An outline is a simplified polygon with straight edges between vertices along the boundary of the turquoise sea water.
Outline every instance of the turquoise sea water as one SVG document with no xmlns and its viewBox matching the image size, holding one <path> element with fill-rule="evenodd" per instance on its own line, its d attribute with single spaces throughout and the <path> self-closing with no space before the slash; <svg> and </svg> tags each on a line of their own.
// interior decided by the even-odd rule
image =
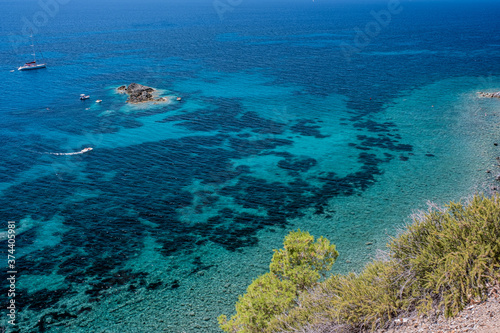
<svg viewBox="0 0 500 333">
<path fill-rule="evenodd" d="M 500 91 L 499 3 L 493 2 L 401 2 L 400 8 L 379 24 L 371 13 L 387 10 L 388 2 L 355 3 L 326 1 L 262 2 L 247 0 L 238 2 L 84 1 L 56 1 L 45 11 L 37 1 L 1 1 L 0 26 L 0 131 L 2 159 L 0 165 L 0 251 L 7 260 L 7 221 L 16 221 L 16 327 L 9 326 L 5 310 L 1 322 L 10 332 L 217 332 L 216 316 L 232 313 L 237 297 L 253 279 L 267 270 L 273 248 L 279 248 L 288 231 L 299 228 L 317 236 L 324 235 L 337 245 L 340 255 L 333 272 L 359 271 L 407 221 L 415 209 L 426 209 L 428 199 L 439 204 L 467 197 L 476 191 L 489 191 L 499 170 L 497 166 L 500 100 L 477 99 L 477 91 Z M 132 106 L 114 89 L 132 81 L 154 87 L 172 98 L 168 104 Z M 12 71 L 30 58 L 29 39 L 22 31 L 33 23 L 37 44 L 47 62 L 47 69 L 29 72 Z M 0 296 L 3 310 L 9 302 L 6 284 Z M 93 152 L 76 155 L 44 154 L 76 152 L 93 146 Z M 355 31 L 368 29 L 371 36 L 361 40 Z M 77 98 L 82 92 L 92 96 L 84 103 Z"/>
</svg>

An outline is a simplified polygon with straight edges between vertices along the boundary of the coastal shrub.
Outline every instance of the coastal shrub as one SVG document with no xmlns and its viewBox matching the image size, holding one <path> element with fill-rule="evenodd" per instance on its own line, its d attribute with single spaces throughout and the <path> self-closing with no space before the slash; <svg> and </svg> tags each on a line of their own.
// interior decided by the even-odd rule
<svg viewBox="0 0 500 333">
<path fill-rule="evenodd" d="M 415 216 L 414 222 L 405 233 L 395 239 L 388 245 L 392 257 L 402 269 L 405 282 L 404 298 L 421 313 L 427 313 L 434 308 L 448 316 L 456 315 L 470 301 L 484 299 L 488 283 L 497 276 L 500 262 L 500 198 L 496 195 L 491 198 L 476 194 L 467 205 L 452 202 L 444 209 L 437 209 Z"/>
<path fill-rule="evenodd" d="M 391 319 L 394 315 L 401 304 L 397 294 L 397 282 L 393 280 L 394 272 L 394 267 L 387 262 L 382 262 L 378 261 L 368 265 L 359 276 L 352 273 L 345 276 L 339 275 L 333 277 L 325 282 L 324 286 L 325 292 L 332 292 L 336 297 L 335 301 L 330 306 L 327 312 L 329 318 L 341 322 L 349 324 L 354 326 L 376 328 L 380 323 Z"/>
<path fill-rule="evenodd" d="M 374 328 L 394 317 L 401 305 L 401 301 L 398 295 L 397 282 L 392 278 L 396 275 L 394 271 L 395 267 L 388 262 L 376 261 L 366 266 L 362 273 L 358 275 L 352 273 L 345 275 L 335 275 L 320 283 L 315 289 L 301 295 L 298 306 L 272 320 L 271 327 L 273 332 L 279 332 L 297 329 L 306 325 L 312 326 L 330 323 L 338 323 L 357 331 L 362 328 Z"/>
<path fill-rule="evenodd" d="M 272 273 L 267 273 L 257 278 L 249 287 L 245 295 L 240 297 L 236 305 L 236 312 L 238 313 L 229 320 L 223 315 L 218 318 L 221 329 L 227 332 L 264 332 L 273 315 L 281 313 L 288 309 L 292 304 L 297 295 L 297 288 L 290 280 L 281 280 Z"/>
<path fill-rule="evenodd" d="M 268 327 L 274 316 L 281 314 L 294 306 L 300 293 L 316 284 L 321 277 L 330 269 L 338 255 L 334 245 L 321 236 L 315 243 L 313 235 L 299 230 L 290 232 L 285 238 L 283 249 L 274 251 L 270 267 L 270 271 L 252 282 L 245 295 L 239 297 L 236 307 L 236 313 L 229 321 L 224 314 L 218 318 L 220 326 L 225 332 L 268 332 Z"/>
<path fill-rule="evenodd" d="M 394 317 L 416 312 L 429 315 L 443 314 L 448 317 L 457 314 L 471 300 L 479 301 L 485 298 L 488 287 L 499 277 L 500 265 L 500 199 L 498 195 L 487 197 L 483 195 L 476 195 L 466 203 L 451 203 L 443 209 L 435 207 L 426 212 L 419 213 L 413 216 L 413 223 L 400 235 L 389 242 L 385 260 L 375 261 L 367 265 L 360 274 L 334 275 L 319 283 L 309 285 L 290 306 L 281 307 L 280 313 L 274 312 L 262 332 L 318 332 L 326 327 L 339 328 L 343 331 L 359 331 L 387 326 Z M 282 263 L 274 271 L 278 273 L 288 271 Z M 294 283 L 300 283 L 301 279 L 294 279 Z"/>
</svg>

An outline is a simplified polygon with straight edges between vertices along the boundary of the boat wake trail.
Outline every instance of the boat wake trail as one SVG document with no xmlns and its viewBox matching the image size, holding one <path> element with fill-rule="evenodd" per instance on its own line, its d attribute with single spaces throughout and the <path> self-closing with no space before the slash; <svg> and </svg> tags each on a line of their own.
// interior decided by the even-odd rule
<svg viewBox="0 0 500 333">
<path fill-rule="evenodd" d="M 38 152 L 26 149 L 27 151 L 40 154 L 57 155 L 62 155 L 66 156 L 71 155 L 76 155 L 83 154 L 89 152 L 93 150 L 93 148 L 89 147 L 87 148 L 85 148 L 78 152 L 64 153 L 43 152 Z"/>
</svg>

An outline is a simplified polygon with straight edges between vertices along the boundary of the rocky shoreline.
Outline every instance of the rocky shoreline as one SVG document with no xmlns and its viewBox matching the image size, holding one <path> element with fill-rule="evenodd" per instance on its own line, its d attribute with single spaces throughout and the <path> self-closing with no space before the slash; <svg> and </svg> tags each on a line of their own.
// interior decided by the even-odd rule
<svg viewBox="0 0 500 333">
<path fill-rule="evenodd" d="M 491 93 L 487 92 L 478 92 L 479 97 L 482 98 L 500 98 L 500 91 L 498 92 Z"/>
<path fill-rule="evenodd" d="M 128 96 L 127 103 L 136 104 L 148 102 L 167 102 L 169 101 L 168 97 L 157 97 L 153 95 L 156 89 L 136 83 L 131 83 L 128 87 L 124 85 L 117 88 L 117 92 L 121 94 L 127 94 Z"/>
</svg>

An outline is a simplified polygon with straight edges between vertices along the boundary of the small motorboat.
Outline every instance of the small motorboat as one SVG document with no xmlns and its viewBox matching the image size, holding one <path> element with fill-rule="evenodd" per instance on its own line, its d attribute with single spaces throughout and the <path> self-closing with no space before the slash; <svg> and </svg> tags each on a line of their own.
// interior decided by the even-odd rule
<svg viewBox="0 0 500 333">
<path fill-rule="evenodd" d="M 85 148 L 80 152 L 84 153 L 90 151 L 94 150 L 92 149 L 94 148 L 88 147 L 86 148 Z"/>
<path fill-rule="evenodd" d="M 96 100 L 96 103 L 101 103 L 103 101 L 101 100 Z"/>
<path fill-rule="evenodd" d="M 181 101 L 181 97 L 177 97 L 176 101 L 177 99 L 177 101 Z"/>
<path fill-rule="evenodd" d="M 85 100 L 90 98 L 90 96 L 89 95 L 81 94 L 80 96 L 80 100 Z"/>
</svg>

